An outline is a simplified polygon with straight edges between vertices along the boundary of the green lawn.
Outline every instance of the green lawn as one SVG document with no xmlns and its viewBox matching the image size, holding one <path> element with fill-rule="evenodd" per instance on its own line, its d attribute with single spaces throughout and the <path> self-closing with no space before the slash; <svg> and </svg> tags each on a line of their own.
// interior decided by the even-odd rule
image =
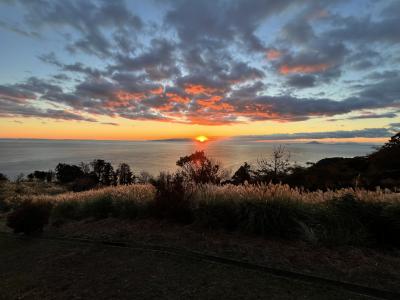
<svg viewBox="0 0 400 300">
<path fill-rule="evenodd" d="M 351 293 L 279 278 L 259 272 L 188 258 L 159 253 L 97 245 L 33 239 L 24 240 L 0 236 L 0 299 L 369 299 Z"/>
</svg>

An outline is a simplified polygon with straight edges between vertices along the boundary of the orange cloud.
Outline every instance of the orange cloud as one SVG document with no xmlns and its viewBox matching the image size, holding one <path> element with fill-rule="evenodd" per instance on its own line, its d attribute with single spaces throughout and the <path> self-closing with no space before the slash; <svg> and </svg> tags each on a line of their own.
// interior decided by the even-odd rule
<svg viewBox="0 0 400 300">
<path fill-rule="evenodd" d="M 190 102 L 190 98 L 181 96 L 175 93 L 166 93 L 166 95 L 168 99 L 168 101 L 172 102 L 185 104 Z"/>
<path fill-rule="evenodd" d="M 282 56 L 282 52 L 278 51 L 280 50 L 270 49 L 272 50 L 268 50 L 266 54 L 268 60 L 275 60 L 281 57 Z"/>
<path fill-rule="evenodd" d="M 218 111 L 233 111 L 234 109 L 235 108 L 231 105 L 227 103 L 219 103 L 219 101 L 223 98 L 220 96 L 213 96 L 208 99 L 198 99 L 197 102 L 201 107 L 210 109 Z"/>
<path fill-rule="evenodd" d="M 191 95 L 202 94 L 212 94 L 219 91 L 218 90 L 218 89 L 205 86 L 198 84 L 187 84 L 184 89 L 186 93 Z"/>
<path fill-rule="evenodd" d="M 279 68 L 279 72 L 284 75 L 288 74 L 297 73 L 313 73 L 317 72 L 324 71 L 330 67 L 330 65 L 325 63 L 320 63 L 322 64 L 304 65 L 295 65 L 291 66 L 289 65 L 283 65 Z"/>
<path fill-rule="evenodd" d="M 145 96 L 145 94 L 143 93 L 132 93 L 124 91 L 119 91 L 114 95 L 120 100 L 125 100 L 140 99 L 140 100 L 144 98 Z"/>
<path fill-rule="evenodd" d="M 150 90 L 151 95 L 152 94 L 159 95 L 163 93 L 163 88 L 161 85 L 160 87 Z"/>
</svg>

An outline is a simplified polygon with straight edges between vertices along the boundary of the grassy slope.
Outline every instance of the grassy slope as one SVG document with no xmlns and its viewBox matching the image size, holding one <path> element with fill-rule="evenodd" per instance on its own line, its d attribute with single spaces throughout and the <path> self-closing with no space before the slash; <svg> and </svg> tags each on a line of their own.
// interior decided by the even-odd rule
<svg viewBox="0 0 400 300">
<path fill-rule="evenodd" d="M 313 286 L 274 277 L 254 271 L 162 254 L 102 246 L 87 245 L 40 240 L 20 240 L 0 237 L 0 299 L 7 299 L 181 299 L 323 299 L 368 299 L 363 297 L 340 291 L 336 291 L 319 286 Z"/>
</svg>

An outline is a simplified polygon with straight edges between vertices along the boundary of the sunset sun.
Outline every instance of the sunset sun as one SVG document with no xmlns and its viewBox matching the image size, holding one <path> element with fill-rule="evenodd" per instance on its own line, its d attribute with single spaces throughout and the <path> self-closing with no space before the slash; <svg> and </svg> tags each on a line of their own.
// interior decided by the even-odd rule
<svg viewBox="0 0 400 300">
<path fill-rule="evenodd" d="M 196 141 L 203 143 L 209 140 L 206 136 L 202 135 L 201 135 L 199 136 L 198 136 L 194 139 L 196 139 Z"/>
</svg>

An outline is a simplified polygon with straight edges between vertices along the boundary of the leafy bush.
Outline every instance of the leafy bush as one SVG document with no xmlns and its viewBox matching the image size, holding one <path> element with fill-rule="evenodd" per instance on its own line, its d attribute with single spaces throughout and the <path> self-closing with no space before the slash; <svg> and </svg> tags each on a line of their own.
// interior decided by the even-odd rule
<svg viewBox="0 0 400 300">
<path fill-rule="evenodd" d="M 15 233 L 21 233 L 30 234 L 36 232 L 41 232 L 44 226 L 48 224 L 51 208 L 50 203 L 46 202 L 39 202 L 25 201 L 20 207 L 16 209 L 12 212 L 8 214 L 7 219 L 7 226 L 13 229 Z"/>
</svg>

